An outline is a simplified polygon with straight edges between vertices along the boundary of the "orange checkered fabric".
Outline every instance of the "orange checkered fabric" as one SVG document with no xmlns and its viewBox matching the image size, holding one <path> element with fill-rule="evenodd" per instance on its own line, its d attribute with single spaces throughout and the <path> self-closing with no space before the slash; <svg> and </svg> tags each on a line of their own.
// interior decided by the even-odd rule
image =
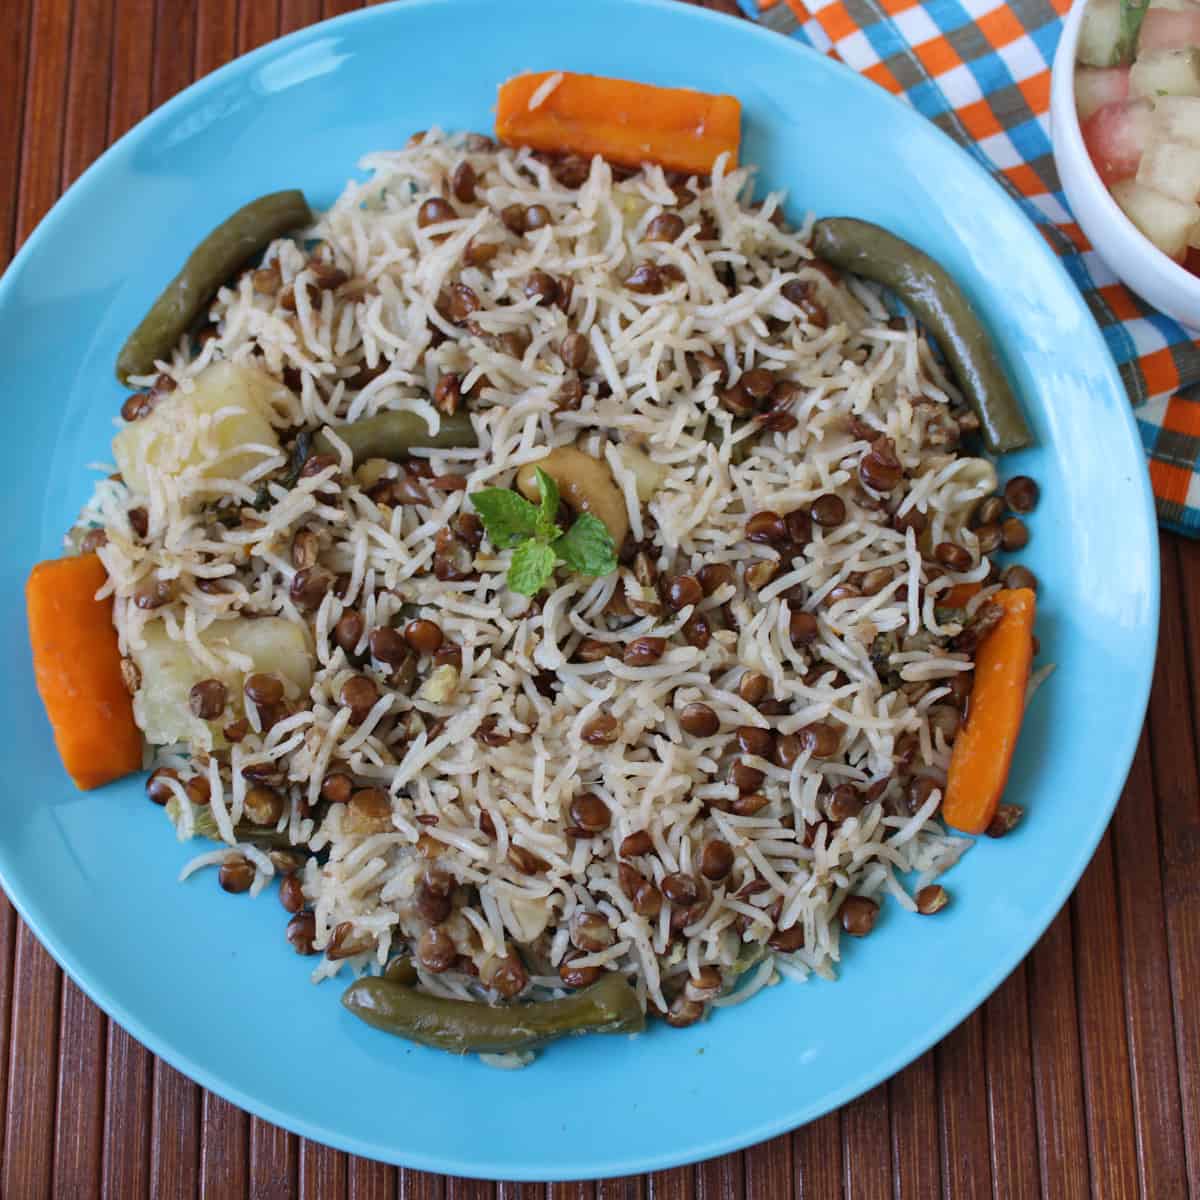
<svg viewBox="0 0 1200 1200">
<path fill-rule="evenodd" d="M 971 152 L 995 176 L 1041 230 L 1080 289 L 1103 332 L 1129 392 L 1148 461 L 1161 524 L 1193 536 L 1200 534 L 1200 387 L 1194 400 L 1187 392 L 1200 381 L 1200 350 L 1183 327 L 1147 306 L 1122 286 L 1092 248 L 1067 208 L 1052 158 L 1048 118 L 1051 65 L 1069 0 L 929 0 L 758 0 L 740 0 L 748 14 L 763 24 L 839 59 L 913 106 Z"/>
</svg>

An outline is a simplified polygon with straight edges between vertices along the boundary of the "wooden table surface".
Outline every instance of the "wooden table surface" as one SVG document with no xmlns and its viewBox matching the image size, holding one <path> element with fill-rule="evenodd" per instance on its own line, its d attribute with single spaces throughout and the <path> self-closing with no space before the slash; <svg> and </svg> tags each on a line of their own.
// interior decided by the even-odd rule
<svg viewBox="0 0 1200 1200">
<path fill-rule="evenodd" d="M 817 1198 L 1052 1197 L 1200 1198 L 1200 779 L 1195 688 L 1200 680 L 1200 546 L 1166 535 L 1162 540 L 1163 607 L 1159 659 L 1147 726 L 1113 824 L 1073 897 L 1032 953 L 987 1003 L 944 1041 L 896 1077 L 851 1104 L 785 1137 L 698 1166 L 598 1184 L 517 1185 L 442 1178 L 350 1157 L 252 1118 L 158 1061 L 92 1004 L 58 968 L 0 895 L 0 1195 L 10 1200 L 103 1196 L 312 1197 L 316 1200 L 543 1196 L 576 1200 Z M 350 0 L 5 0 L 0 7 L 0 259 L 4 266 L 64 188 L 125 130 L 192 80 L 275 36 L 360 5 Z"/>
</svg>

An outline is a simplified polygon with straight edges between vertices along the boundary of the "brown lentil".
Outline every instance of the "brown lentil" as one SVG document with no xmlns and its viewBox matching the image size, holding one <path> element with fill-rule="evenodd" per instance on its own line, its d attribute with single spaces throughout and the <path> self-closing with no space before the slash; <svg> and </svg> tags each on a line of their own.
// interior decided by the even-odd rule
<svg viewBox="0 0 1200 1200">
<path fill-rule="evenodd" d="M 296 914 L 287 925 L 286 936 L 296 953 L 307 956 L 315 953 L 315 914 L 311 911 L 303 911 Z"/>
<path fill-rule="evenodd" d="M 504 208 L 500 214 L 502 222 L 510 231 L 516 234 L 523 234 L 525 230 L 525 206 L 518 204 L 512 204 Z"/>
<path fill-rule="evenodd" d="M 987 836 L 995 838 L 1004 836 L 1012 831 L 1023 817 L 1024 811 L 1020 806 L 1006 803 L 1001 803 L 997 808 L 996 812 L 986 831 Z"/>
<path fill-rule="evenodd" d="M 464 160 L 458 163 L 451 176 L 451 188 L 456 199 L 464 203 L 472 203 L 475 199 L 477 176 L 475 170 L 468 161 Z"/>
<path fill-rule="evenodd" d="M 862 483 L 877 493 L 886 493 L 895 489 L 903 479 L 903 468 L 895 452 L 894 442 L 888 437 L 878 437 L 873 442 L 870 449 L 864 454 L 859 463 L 859 475 Z"/>
<path fill-rule="evenodd" d="M 351 724 L 359 724 L 368 714 L 379 698 L 378 688 L 373 680 L 363 675 L 353 675 L 343 683 L 339 693 L 339 702 L 351 710 Z"/>
<path fill-rule="evenodd" d="M 843 930 L 848 934 L 858 937 L 865 936 L 871 932 L 878 918 L 879 906 L 875 901 L 862 896 L 852 895 L 844 899 L 840 912 L 840 917 Z"/>
<path fill-rule="evenodd" d="M 979 553 L 983 556 L 988 556 L 999 550 L 1002 544 L 1002 531 L 1000 525 L 993 523 L 989 523 L 978 526 L 975 531 L 978 542 Z"/>
<path fill-rule="evenodd" d="M 804 944 L 803 924 L 797 923 L 784 930 L 777 930 L 768 938 L 768 944 L 773 950 L 783 953 L 792 953 L 802 948 Z"/>
<path fill-rule="evenodd" d="M 692 575 L 685 575 L 674 576 L 669 582 L 665 590 L 665 598 L 669 607 L 674 611 L 678 611 L 688 606 L 697 604 L 704 596 L 704 590 L 698 578 Z"/>
<path fill-rule="evenodd" d="M 544 205 L 535 204 L 527 207 L 524 216 L 523 228 L 525 233 L 534 232 L 554 223 L 549 211 Z"/>
<path fill-rule="evenodd" d="M 739 726 L 735 732 L 735 739 L 740 750 L 745 754 L 765 758 L 770 756 L 774 739 L 770 730 L 762 727 L 748 726 Z"/>
<path fill-rule="evenodd" d="M 829 758 L 837 752 L 841 739 L 837 730 L 830 724 L 818 722 L 807 726 L 798 731 L 802 747 L 810 752 L 813 758 Z"/>
<path fill-rule="evenodd" d="M 945 908 L 949 901 L 949 896 L 944 887 L 936 884 L 931 884 L 920 889 L 917 893 L 915 898 L 918 912 L 923 915 L 932 915 Z"/>
<path fill-rule="evenodd" d="M 625 279 L 625 286 L 628 290 L 641 294 L 656 294 L 662 291 L 663 281 L 658 268 L 652 264 L 644 263 L 635 268 Z"/>
<path fill-rule="evenodd" d="M 767 510 L 754 513 L 746 522 L 745 535 L 748 541 L 761 544 L 776 544 L 788 541 L 788 534 L 784 520 L 778 513 Z"/>
<path fill-rule="evenodd" d="M 1020 550 L 1028 544 L 1029 538 L 1029 532 L 1027 526 L 1017 517 L 1010 517 L 1005 519 L 1001 527 L 1003 549 L 1010 552 Z"/>
<path fill-rule="evenodd" d="M 189 691 L 189 708 L 196 717 L 205 720 L 211 720 L 219 717 L 224 709 L 227 698 L 227 689 L 225 684 L 219 680 L 211 678 L 196 682 Z"/>
<path fill-rule="evenodd" d="M 627 665 L 636 667 L 652 665 L 661 659 L 666 648 L 666 638 L 654 636 L 643 636 L 635 639 L 627 645 L 623 655 L 623 662 Z"/>
<path fill-rule="evenodd" d="M 559 966 L 559 975 L 562 982 L 568 988 L 577 989 L 589 986 L 597 980 L 602 972 L 599 966 L 575 966 L 570 960 L 564 960 Z"/>
<path fill-rule="evenodd" d="M 294 574 L 289 589 L 289 593 L 294 603 L 303 610 L 315 612 L 333 583 L 333 575 L 317 565 L 299 570 Z"/>
<path fill-rule="evenodd" d="M 730 811 L 735 815 L 744 817 L 756 815 L 769 804 L 768 798 L 762 794 L 754 791 L 750 791 L 740 795 L 729 804 Z M 762 783 L 761 779 L 757 782 Z"/>
<path fill-rule="evenodd" d="M 810 514 L 813 521 L 824 528 L 834 528 L 841 524 L 845 521 L 847 513 L 845 502 L 838 495 L 831 493 L 824 493 L 816 498 L 811 505 Z"/>
<path fill-rule="evenodd" d="M 290 874 L 281 880 L 279 894 L 281 904 L 288 913 L 295 914 L 303 909 L 305 901 L 302 884 L 297 874 Z"/>
<path fill-rule="evenodd" d="M 724 562 L 706 564 L 701 568 L 698 577 L 705 596 L 711 596 L 719 587 L 734 584 L 736 580 L 736 573 L 734 568 L 731 564 Z"/>
<path fill-rule="evenodd" d="M 700 894 L 699 886 L 694 878 L 684 873 L 678 872 L 665 875 L 660 884 L 660 891 L 671 903 L 686 907 L 695 904 Z"/>
<path fill-rule="evenodd" d="M 592 835 L 604 832 L 611 824 L 611 814 L 608 807 L 600 797 L 590 792 L 585 792 L 573 797 L 569 807 L 570 818 L 575 826 Z"/>
<path fill-rule="evenodd" d="M 605 917 L 599 912 L 577 910 L 571 919 L 569 926 L 571 943 L 579 950 L 591 953 L 602 951 L 614 942 L 614 934 Z"/>
<path fill-rule="evenodd" d="M 741 794 L 753 793 L 762 785 L 766 773 L 740 760 L 736 760 L 731 768 L 730 779 Z"/>
<path fill-rule="evenodd" d="M 654 241 L 675 242 L 684 231 L 685 224 L 682 218 L 674 212 L 663 212 L 651 220 L 647 226 L 644 235 L 644 241 Z"/>
<path fill-rule="evenodd" d="M 267 827 L 276 825 L 284 814 L 285 804 L 283 797 L 272 788 L 257 785 L 247 790 L 244 799 L 244 811 L 251 822 L 259 826 Z"/>
<path fill-rule="evenodd" d="M 1028 589 L 1036 592 L 1038 588 L 1037 576 L 1027 568 L 1019 564 L 1013 564 L 1004 571 L 1002 578 L 1003 585 L 1007 589 Z"/>
<path fill-rule="evenodd" d="M 953 542 L 941 542 L 935 547 L 933 552 L 935 560 L 949 570 L 959 572 L 968 570 L 972 564 L 972 557 L 969 551 Z"/>
<path fill-rule="evenodd" d="M 353 783 L 349 776 L 340 772 L 334 772 L 325 775 L 320 788 L 320 794 L 322 798 L 332 803 L 347 803 L 350 799 L 353 792 Z"/>
<path fill-rule="evenodd" d="M 417 223 L 421 229 L 426 227 L 455 219 L 457 214 L 449 202 L 439 197 L 431 197 L 422 203 L 418 212 Z"/>
<path fill-rule="evenodd" d="M 760 590 L 768 584 L 780 570 L 780 559 L 766 559 L 754 562 L 748 565 L 745 570 L 745 582 L 754 591 Z"/>
<path fill-rule="evenodd" d="M 262 673 L 254 673 L 247 677 L 243 685 L 246 696 L 257 705 L 267 705 L 279 703 L 284 698 L 284 686 L 278 677 L 272 674 Z"/>
<path fill-rule="evenodd" d="M 670 1007 L 663 1020 L 670 1026 L 676 1028 L 684 1028 L 695 1024 L 704 1017 L 705 1007 L 702 1003 L 687 998 L 686 993 L 680 993 L 671 1003 Z"/>
<path fill-rule="evenodd" d="M 418 654 L 432 655 L 443 645 L 443 633 L 441 627 L 435 622 L 425 619 L 418 619 L 408 623 L 404 629 L 403 641 Z"/>
<path fill-rule="evenodd" d="M 1037 483 L 1031 478 L 1027 476 L 1016 476 L 1007 482 L 1003 491 L 1004 500 L 1011 511 L 1023 515 L 1032 512 L 1036 507 L 1039 497 L 1039 489 Z"/>
<path fill-rule="evenodd" d="M 440 973 L 446 971 L 456 962 L 458 954 L 453 940 L 447 932 L 439 926 L 434 925 L 424 931 L 419 940 L 417 950 L 417 958 L 424 968 L 433 973 Z"/>
<path fill-rule="evenodd" d="M 835 787 L 826 801 L 825 808 L 826 814 L 831 821 L 838 823 L 859 815 L 863 808 L 863 800 L 858 791 L 853 785 L 844 783 Z"/>
<path fill-rule="evenodd" d="M 165 780 L 179 780 L 178 772 L 170 768 L 160 767 L 155 770 L 146 781 L 145 788 L 147 797 L 155 803 L 164 806 L 175 794 Z"/>
<path fill-rule="evenodd" d="M 705 738 L 713 736 L 720 728 L 719 718 L 711 707 L 701 702 L 695 702 L 687 704 L 679 715 L 680 727 L 691 736 Z"/>
<path fill-rule="evenodd" d="M 728 843 L 723 840 L 714 838 L 704 844 L 700 854 L 699 869 L 701 876 L 713 882 L 719 882 L 728 876 L 734 864 L 734 852 Z"/>
<path fill-rule="evenodd" d="M 513 999 L 528 985 L 528 975 L 518 956 L 511 949 L 504 958 L 495 958 L 486 963 L 480 974 L 485 984 L 493 989 L 504 999 Z"/>
<path fill-rule="evenodd" d="M 373 658 L 394 668 L 400 666 L 410 655 L 409 644 L 400 632 L 387 626 L 381 626 L 372 630 L 368 639 L 368 645 Z"/>
<path fill-rule="evenodd" d="M 255 869 L 242 854 L 229 854 L 222 863 L 218 875 L 219 886 L 228 893 L 238 894 L 246 892 L 254 882 Z"/>
<path fill-rule="evenodd" d="M 544 306 L 552 304 L 557 296 L 558 292 L 558 285 L 554 277 L 543 271 L 538 270 L 531 273 L 526 279 L 523 289 L 526 298 L 534 300 L 536 304 Z"/>
<path fill-rule="evenodd" d="M 560 344 L 560 356 L 565 366 L 577 370 L 583 368 L 588 359 L 590 349 L 587 337 L 579 332 L 571 332 L 565 336 Z"/>
</svg>

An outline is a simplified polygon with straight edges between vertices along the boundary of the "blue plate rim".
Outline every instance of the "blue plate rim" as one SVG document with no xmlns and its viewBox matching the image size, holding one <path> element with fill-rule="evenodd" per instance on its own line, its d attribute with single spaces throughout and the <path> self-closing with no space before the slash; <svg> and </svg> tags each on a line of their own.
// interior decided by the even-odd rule
<svg viewBox="0 0 1200 1200">
<path fill-rule="evenodd" d="M 1070 897 L 1108 827 L 1133 761 L 1149 701 L 1155 653 L 1144 663 L 1133 707 L 1140 716 L 1116 758 L 1124 763 L 1120 784 L 1060 875 L 1061 882 L 1017 950 L 1000 957 L 994 969 L 951 1010 L 876 1065 L 820 1099 L 720 1139 L 708 1139 L 702 1150 L 648 1155 L 621 1163 L 590 1162 L 580 1171 L 558 1178 L 595 1179 L 625 1175 L 661 1170 L 740 1150 L 804 1125 L 856 1098 L 900 1071 L 966 1020 L 1025 958 Z M 317 1122 L 283 1111 L 228 1083 L 135 1018 L 123 1002 L 89 972 L 73 970 L 71 950 L 39 919 L 36 899 L 13 889 L 0 861 L 0 885 L 32 933 L 92 1001 L 150 1051 L 195 1082 L 241 1108 L 298 1135 L 358 1155 L 415 1169 L 479 1179 L 543 1180 L 546 1176 L 493 1161 L 470 1161 L 406 1150 L 402 1159 L 393 1150 L 350 1136 L 331 1134 Z M 167 100 L 118 138 L 72 182 L 28 236 L 0 278 L 0 308 L 24 264 L 42 242 L 51 239 L 69 201 L 127 144 L 143 138 L 184 106 L 263 60 L 395 10 L 451 6 L 453 0 L 393 0 L 387 3 L 330 18 L 272 40 L 228 62 Z M 924 121 L 920 114 L 843 63 L 754 22 L 671 0 L 602 0 L 614 8 L 641 8 L 671 11 L 679 21 L 707 22 L 738 29 L 740 35 L 786 46 L 801 61 L 816 58 L 842 75 L 847 83 L 906 112 L 905 120 Z M 1150 645 L 1156 649 L 1159 635 L 1161 580 L 1155 507 L 1132 404 L 1122 406 L 1124 425 L 1135 456 L 1148 544 Z M 974 178 L 1003 197 L 1005 205 L 1020 207 L 968 149 L 936 129 Z M 1078 302 L 1110 380 L 1120 394 L 1126 391 L 1097 324 L 1080 295 Z M 1062 262 L 1042 239 L 1032 238 L 1037 255 L 1077 291 Z"/>
</svg>

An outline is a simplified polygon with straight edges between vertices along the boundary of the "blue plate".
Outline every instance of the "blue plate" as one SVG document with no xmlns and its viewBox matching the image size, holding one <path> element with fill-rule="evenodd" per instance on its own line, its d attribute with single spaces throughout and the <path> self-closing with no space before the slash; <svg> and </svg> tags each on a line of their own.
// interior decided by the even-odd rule
<svg viewBox="0 0 1200 1200">
<path fill-rule="evenodd" d="M 231 64 L 172 100 L 105 154 L 43 221 L 0 284 L 0 384 L 17 442 L 4 463 L 3 620 L 8 646 L 0 725 L 10 788 L 0 835 L 0 876 L 9 895 L 50 952 L 103 1008 L 159 1056 L 236 1104 L 299 1133 L 364 1155 L 449 1174 L 535 1179 L 598 1176 L 660 1168 L 739 1148 L 803 1123 L 865 1091 L 925 1050 L 973 1010 L 1019 962 L 1066 899 L 1105 829 L 1130 763 L 1148 695 L 1158 610 L 1156 543 L 1146 472 L 1125 393 L 1091 316 L 1040 236 L 981 169 L 931 125 L 850 71 L 777 35 L 682 5 L 641 0 L 507 0 L 418 0 L 347 16 L 289 37 Z M 964 285 L 993 328 L 1036 431 L 1039 448 L 1006 459 L 1003 472 L 1033 474 L 1044 490 L 1026 560 L 1042 579 L 1041 656 L 1059 666 L 1032 706 L 1008 794 L 1029 812 L 1013 837 L 979 844 L 950 875 L 954 903 L 934 920 L 886 908 L 875 935 L 848 947 L 840 983 L 785 984 L 688 1031 L 659 1028 L 637 1039 L 591 1038 L 551 1047 L 525 1072 L 504 1072 L 395 1041 L 356 1022 L 339 1007 L 340 982 L 317 987 L 283 938 L 284 914 L 270 892 L 256 902 L 220 893 L 210 873 L 179 887 L 174 877 L 194 849 L 178 845 L 136 779 L 82 796 L 63 775 L 33 686 L 20 590 L 32 562 L 51 555 L 92 486 L 85 464 L 104 459 L 122 396 L 112 366 L 124 337 L 199 237 L 252 195 L 301 185 L 316 204 L 332 200 L 364 151 L 399 146 L 417 128 L 489 128 L 497 83 L 523 69 L 563 68 L 736 93 L 745 105 L 745 160 L 759 164 L 764 181 L 789 189 L 791 210 L 851 214 L 880 222 L 935 254 Z"/>
</svg>

